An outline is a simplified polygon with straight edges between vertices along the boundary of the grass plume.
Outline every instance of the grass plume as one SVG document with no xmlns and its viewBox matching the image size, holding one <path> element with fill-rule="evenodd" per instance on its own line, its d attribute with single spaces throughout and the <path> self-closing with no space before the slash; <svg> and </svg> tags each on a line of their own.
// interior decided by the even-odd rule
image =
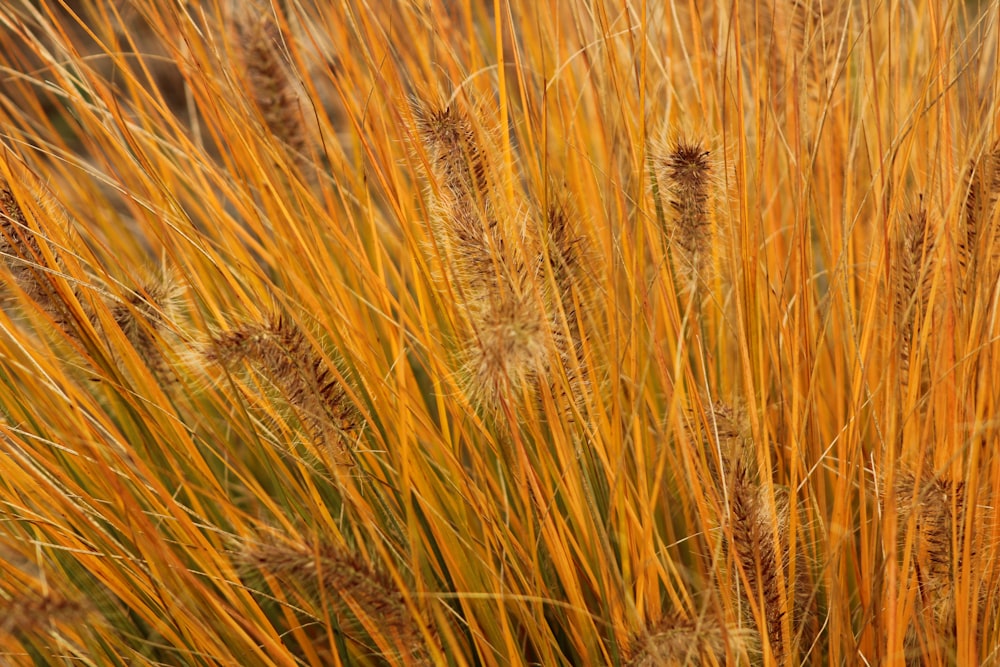
<svg viewBox="0 0 1000 667">
<path fill-rule="evenodd" d="M 214 336 L 205 351 L 206 359 L 231 371 L 237 370 L 240 363 L 245 362 L 265 376 L 279 391 L 288 404 L 294 408 L 310 436 L 325 446 L 341 460 L 349 459 L 362 425 L 360 415 L 350 399 L 340 376 L 321 355 L 317 353 L 303 331 L 285 316 L 273 315 L 261 321 L 246 321 Z"/>
<path fill-rule="evenodd" d="M 318 599 L 328 598 L 333 600 L 338 614 L 354 614 L 363 629 L 379 644 L 392 646 L 401 653 L 403 664 L 430 665 L 425 642 L 402 593 L 390 577 L 375 570 L 360 557 L 343 548 L 324 542 L 247 542 L 236 551 L 236 560 L 242 570 L 254 569 L 296 581 L 312 589 L 312 594 Z"/>
<path fill-rule="evenodd" d="M 910 376 L 915 329 L 928 318 L 933 275 L 932 268 L 934 259 L 935 231 L 928 223 L 927 211 L 922 202 L 903 218 L 898 245 L 897 283 L 894 304 L 900 341 L 898 347 L 903 382 L 907 383 Z"/>
<path fill-rule="evenodd" d="M 712 169 L 709 152 L 697 141 L 678 139 L 667 148 L 662 156 L 656 159 L 662 191 L 671 212 L 670 225 L 667 231 L 669 245 L 675 249 L 674 255 L 679 269 L 692 282 L 704 281 L 708 278 L 704 274 L 709 265 L 712 237 L 711 202 Z"/>
<path fill-rule="evenodd" d="M 77 625 L 87 622 L 93 611 L 91 607 L 83 601 L 72 599 L 51 593 L 18 597 L 0 602 L 0 615 L 4 619 L 0 623 L 0 633 L 44 633 L 49 631 L 56 625 Z"/>
<path fill-rule="evenodd" d="M 79 325 L 79 314 L 93 322 L 94 318 L 78 290 L 74 290 L 78 306 L 74 309 L 63 293 L 66 288 L 58 284 L 55 278 L 63 273 L 58 253 L 50 249 L 47 255 L 39 242 L 40 234 L 28 222 L 21 205 L 7 182 L 0 181 L 0 224 L 2 228 L 2 238 L 0 246 L 5 262 L 15 281 L 28 299 L 36 304 L 49 315 L 56 330 L 76 337 Z"/>
<path fill-rule="evenodd" d="M 247 9 L 237 15 L 235 29 L 240 50 L 241 65 L 249 86 L 250 96 L 269 132 L 286 147 L 295 162 L 303 162 L 310 147 L 310 140 L 303 101 L 281 50 L 282 35 L 269 10 L 261 7 Z"/>
<path fill-rule="evenodd" d="M 666 616 L 639 636 L 634 639 L 627 652 L 626 666 L 631 667 L 677 667 L 689 665 L 727 664 L 727 655 L 739 660 L 753 653 L 755 644 L 753 634 L 745 629 L 723 627 L 717 620 L 710 617 L 691 619 L 675 616 Z"/>
</svg>

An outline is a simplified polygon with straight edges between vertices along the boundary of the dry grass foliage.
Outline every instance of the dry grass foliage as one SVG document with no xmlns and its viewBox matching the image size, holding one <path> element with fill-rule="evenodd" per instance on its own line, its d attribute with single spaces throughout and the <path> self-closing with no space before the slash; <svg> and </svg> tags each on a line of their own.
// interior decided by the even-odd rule
<svg viewBox="0 0 1000 667">
<path fill-rule="evenodd" d="M 995 76 L 1000 5 L 990 2 L 863 4 L 813 0 L 742 0 L 738 3 L 369 1 L 199 2 L 14 0 L 0 6 L 0 272 L 0 664 L 367 665 L 1000 665 L 1000 524 L 995 520 L 1000 412 L 1000 80 Z"/>
</svg>

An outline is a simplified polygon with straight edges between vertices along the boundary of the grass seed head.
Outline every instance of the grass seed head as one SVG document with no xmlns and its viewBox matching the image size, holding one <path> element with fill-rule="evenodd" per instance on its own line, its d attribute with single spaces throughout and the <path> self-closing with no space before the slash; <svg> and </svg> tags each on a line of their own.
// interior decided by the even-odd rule
<svg viewBox="0 0 1000 667">
<path fill-rule="evenodd" d="M 712 237 L 711 203 L 713 171 L 710 151 L 699 141 L 680 138 L 672 141 L 660 155 L 655 158 L 661 192 L 669 208 L 667 236 L 670 247 L 675 248 L 675 258 L 678 270 L 695 282 L 707 280 L 705 273 L 709 268 Z"/>
<path fill-rule="evenodd" d="M 30 226 L 21 205 L 7 182 L 0 177 L 0 252 L 15 281 L 28 298 L 48 314 L 55 328 L 66 336 L 79 339 L 80 321 L 74 308 L 67 302 L 67 298 L 53 280 L 54 276 L 64 272 L 57 251 L 51 251 L 55 266 L 50 266 L 38 240 L 45 237 Z M 97 326 L 96 318 L 89 303 L 76 286 L 71 290 L 85 318 L 93 325 Z M 41 202 L 39 208 L 46 212 L 55 210 L 56 204 Z"/>
<path fill-rule="evenodd" d="M 928 313 L 933 275 L 934 231 L 928 223 L 928 214 L 921 197 L 920 203 L 903 217 L 897 244 L 896 276 L 894 310 L 899 338 L 899 353 L 901 373 L 904 384 L 909 381 L 914 333 L 914 327 L 925 319 Z"/>
<path fill-rule="evenodd" d="M 164 382 L 172 383 L 177 379 L 172 370 L 165 354 L 164 343 L 171 324 L 177 320 L 177 307 L 181 289 L 180 283 L 166 270 L 157 275 L 152 273 L 137 285 L 137 289 L 129 295 L 127 299 L 113 304 L 111 308 L 112 317 L 125 336 L 153 374 Z"/>
<path fill-rule="evenodd" d="M 266 127 L 288 150 L 294 161 L 304 165 L 308 159 L 307 154 L 309 147 L 309 129 L 306 124 L 302 98 L 282 51 L 283 37 L 269 9 L 261 9 L 256 13 L 249 10 L 238 15 L 235 24 L 242 67 L 250 90 L 250 96 L 260 113 Z"/>
<path fill-rule="evenodd" d="M 775 486 L 773 496 L 765 485 L 757 483 L 746 456 L 733 458 L 730 476 L 730 508 L 729 523 L 732 534 L 731 548 L 742 574 L 739 584 L 744 599 L 760 610 L 760 632 L 767 637 L 774 659 L 780 664 L 787 655 L 797 653 L 801 639 L 810 635 L 815 601 L 809 584 L 808 565 L 801 540 L 796 540 L 793 577 L 793 557 L 789 535 L 791 501 L 788 489 Z M 789 616 L 790 638 L 784 631 L 784 618 Z"/>
<path fill-rule="evenodd" d="M 550 358 L 548 343 L 546 339 L 547 325 L 533 294 L 508 294 L 490 306 L 475 323 L 475 337 L 467 364 L 471 392 L 487 405 L 494 406 L 504 397 L 516 397 L 526 389 L 533 389 L 538 378 L 544 374 Z"/>
<path fill-rule="evenodd" d="M 384 641 L 397 649 L 410 664 L 429 665 L 426 643 L 402 592 L 390 577 L 368 564 L 359 556 L 344 548 L 323 540 L 248 540 L 233 551 L 238 572 L 248 575 L 254 569 L 293 579 L 315 595 L 316 599 L 333 599 L 337 601 L 337 614 L 349 613 L 355 616 L 368 634 L 381 634 Z"/>
<path fill-rule="evenodd" d="M 441 186 L 464 205 L 473 202 L 478 202 L 481 207 L 489 207 L 492 186 L 491 166 L 479 131 L 468 115 L 458 107 L 458 101 L 442 107 L 416 106 L 417 131 L 430 160 L 431 173 Z"/>
<path fill-rule="evenodd" d="M 668 615 L 633 639 L 625 651 L 626 667 L 675 667 L 714 664 L 722 665 L 727 664 L 727 654 L 739 657 L 755 652 L 756 642 L 753 632 L 744 628 L 726 627 L 713 617 L 709 616 L 689 620 L 675 615 Z"/>
<path fill-rule="evenodd" d="M 236 371 L 244 360 L 276 386 L 289 405 L 295 409 L 311 437 L 330 448 L 338 457 L 347 453 L 353 448 L 355 436 L 361 432 L 362 419 L 340 379 L 325 358 L 317 353 L 303 331 L 285 316 L 274 315 L 261 322 L 250 321 L 242 323 L 213 337 L 206 347 L 204 355 L 207 361 L 218 364 L 231 371 Z"/>
<path fill-rule="evenodd" d="M 973 526 L 979 534 L 972 535 L 969 555 L 971 560 L 965 561 L 963 543 L 968 505 L 965 481 L 948 479 L 925 473 L 921 479 L 908 469 L 897 472 L 894 489 L 897 514 L 898 540 L 901 554 L 912 529 L 913 551 L 912 566 L 920 594 L 918 601 L 919 608 L 929 611 L 935 634 L 950 633 L 956 609 L 956 573 L 971 569 L 974 573 L 982 564 L 978 558 L 979 541 L 986 527 L 973 522 Z M 984 590 L 975 594 L 978 608 L 985 604 Z M 986 520 L 986 516 L 979 516 L 980 522 Z"/>
<path fill-rule="evenodd" d="M 61 596 L 51 592 L 43 595 L 28 595 L 7 600 L 0 600 L 0 633 L 46 633 L 50 631 L 53 624 L 75 625 L 85 622 L 93 622 L 94 609 L 86 602 Z"/>
</svg>

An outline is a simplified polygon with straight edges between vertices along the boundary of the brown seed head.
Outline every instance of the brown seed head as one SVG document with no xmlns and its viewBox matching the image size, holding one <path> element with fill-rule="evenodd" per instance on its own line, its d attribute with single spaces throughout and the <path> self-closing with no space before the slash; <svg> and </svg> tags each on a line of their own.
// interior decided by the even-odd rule
<svg viewBox="0 0 1000 667">
<path fill-rule="evenodd" d="M 240 362 L 246 361 L 276 386 L 290 405 L 297 411 L 303 423 L 318 442 L 334 446 L 342 453 L 351 450 L 355 434 L 360 432 L 362 419 L 349 397 L 340 379 L 325 359 L 316 352 L 303 331 L 286 318 L 278 315 L 261 322 L 245 322 L 230 330 L 214 337 L 204 351 L 206 359 L 234 371 Z"/>
<path fill-rule="evenodd" d="M 695 278 L 705 278 L 700 274 L 707 266 L 707 255 L 711 244 L 710 191 L 712 172 L 710 154 L 700 143 L 680 139 L 672 145 L 666 154 L 657 160 L 660 181 L 671 213 L 668 232 L 670 245 L 677 250 L 676 258 L 680 268 Z"/>
<path fill-rule="evenodd" d="M 431 170 L 434 177 L 456 198 L 480 202 L 482 207 L 488 206 L 490 185 L 489 164 L 487 156 L 481 146 L 481 141 L 475 127 L 467 115 L 453 104 L 442 108 L 417 107 L 417 129 L 431 160 Z"/>
<path fill-rule="evenodd" d="M 546 339 L 547 324 L 533 295 L 507 294 L 490 306 L 475 323 L 475 337 L 467 367 L 473 395 L 480 397 L 488 405 L 496 405 L 501 397 L 517 396 L 522 390 L 534 388 L 536 379 L 543 374 L 549 362 L 549 355 Z"/>
<path fill-rule="evenodd" d="M 811 628 L 813 600 L 808 584 L 807 563 L 800 543 L 795 554 L 794 581 L 791 577 L 792 565 L 789 536 L 790 498 L 787 489 L 775 486 L 773 498 L 766 487 L 755 482 L 745 458 L 735 458 L 731 472 L 730 509 L 731 546 L 745 580 L 741 578 L 742 597 L 760 609 L 761 619 L 759 626 L 762 634 L 766 633 L 774 659 L 780 664 L 789 653 L 796 653 L 798 637 Z M 791 638 L 786 636 L 783 629 L 785 615 L 790 617 Z"/>
<path fill-rule="evenodd" d="M 0 633 L 38 633 L 47 632 L 53 624 L 78 624 L 94 613 L 92 607 L 84 601 L 66 598 L 52 593 L 42 595 L 29 595 L 5 601 L 0 598 Z"/>
<path fill-rule="evenodd" d="M 675 615 L 668 615 L 653 626 L 636 636 L 625 649 L 626 667 L 674 667 L 713 664 L 726 665 L 727 649 L 734 657 L 738 658 L 754 651 L 756 643 L 753 632 L 746 629 L 727 628 L 714 617 L 688 619 Z"/>
<path fill-rule="evenodd" d="M 40 235 L 30 226 L 21 206 L 7 183 L 0 178 L 0 252 L 15 281 L 24 293 L 50 316 L 56 329 L 68 336 L 79 339 L 78 320 L 68 303 L 64 295 L 53 280 L 53 274 L 63 272 L 58 254 L 52 251 L 55 266 L 49 266 L 39 243 Z M 97 321 L 87 302 L 74 287 L 72 292 L 83 311 L 84 316 L 96 327 Z"/>
<path fill-rule="evenodd" d="M 242 50 L 241 59 L 251 96 L 268 130 L 284 144 L 296 161 L 300 162 L 306 158 L 308 147 L 308 134 L 300 92 L 292 76 L 281 49 L 283 41 L 282 35 L 273 18 L 266 9 L 253 16 L 249 12 L 236 21 L 236 30 Z"/>
<path fill-rule="evenodd" d="M 903 220 L 897 244 L 897 257 L 894 308 L 899 338 L 900 369 L 903 381 L 908 383 L 911 363 L 911 352 L 915 325 L 926 316 L 931 292 L 934 240 L 928 222 L 927 211 L 921 198 L 919 205 L 910 211 Z"/>
<path fill-rule="evenodd" d="M 176 378 L 164 354 L 161 337 L 166 333 L 169 322 L 173 319 L 176 301 L 179 294 L 179 286 L 170 274 L 164 272 L 159 275 L 152 275 L 138 285 L 138 289 L 130 294 L 126 300 L 111 305 L 112 317 L 152 373 L 165 382 L 175 382 Z"/>
<path fill-rule="evenodd" d="M 338 612 L 343 613 L 349 612 L 360 621 L 367 632 L 373 635 L 380 633 L 386 642 L 396 647 L 413 664 L 429 664 L 425 641 L 402 592 L 390 577 L 368 564 L 359 556 L 342 547 L 324 541 L 288 540 L 247 541 L 234 552 L 237 569 L 245 574 L 254 569 L 268 572 L 295 580 L 307 590 L 315 590 L 317 598 L 333 596 L 339 601 Z"/>
</svg>

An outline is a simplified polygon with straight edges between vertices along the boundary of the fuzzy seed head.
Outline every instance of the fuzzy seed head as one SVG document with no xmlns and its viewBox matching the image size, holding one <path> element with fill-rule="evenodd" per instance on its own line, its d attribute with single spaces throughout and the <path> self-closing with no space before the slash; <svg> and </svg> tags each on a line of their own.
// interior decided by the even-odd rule
<svg viewBox="0 0 1000 667">
<path fill-rule="evenodd" d="M 479 396 L 487 405 L 495 405 L 501 397 L 518 395 L 522 391 L 533 387 L 537 377 L 544 372 L 549 356 L 545 338 L 546 324 L 533 297 L 529 295 L 509 295 L 486 311 L 476 324 L 476 337 L 468 365 L 473 394 Z"/>
<path fill-rule="evenodd" d="M 901 549 L 912 526 L 914 550 L 913 563 L 922 606 L 930 609 L 940 632 L 951 621 L 955 610 L 954 573 L 976 564 L 963 564 L 962 548 L 956 551 L 953 545 L 957 536 L 961 546 L 961 535 L 964 530 L 967 507 L 965 482 L 928 475 L 919 480 L 912 472 L 904 471 L 897 476 L 894 489 L 897 512 L 898 539 Z M 971 552 L 972 560 L 976 561 L 977 549 L 974 541 Z"/>
<path fill-rule="evenodd" d="M 140 283 L 137 290 L 131 293 L 124 301 L 111 305 L 111 312 L 113 319 L 153 374 L 165 382 L 171 383 L 177 380 L 165 356 L 162 339 L 167 330 L 168 324 L 174 319 L 177 301 L 180 293 L 179 285 L 171 274 L 164 272 L 159 275 L 151 275 Z"/>
<path fill-rule="evenodd" d="M 775 660 L 781 664 L 785 656 L 796 651 L 798 646 L 790 643 L 783 630 L 783 617 L 790 615 L 793 640 L 802 631 L 811 631 L 812 609 L 812 595 L 808 583 L 807 563 L 800 544 L 795 555 L 794 580 L 790 577 L 792 564 L 788 534 L 791 505 L 788 489 L 775 486 L 773 498 L 766 487 L 757 483 L 745 458 L 734 458 L 730 494 L 730 525 L 732 532 L 731 548 L 746 580 L 741 579 L 741 595 L 761 608 L 762 622 L 760 629 L 762 635 L 766 633 Z"/>
<path fill-rule="evenodd" d="M 432 174 L 446 190 L 459 199 L 469 199 L 487 204 L 489 184 L 488 161 L 474 126 L 467 115 L 453 105 L 440 108 L 426 107 L 417 109 L 417 129 L 430 158 Z"/>
<path fill-rule="evenodd" d="M 80 600 L 74 600 L 50 593 L 45 595 L 31 595 L 10 600 L 0 600 L 0 633 L 38 633 L 47 632 L 52 624 L 79 624 L 94 612 L 90 605 Z"/>
<path fill-rule="evenodd" d="M 934 242 L 928 224 L 927 211 L 921 199 L 919 206 L 908 213 L 903 222 L 898 244 L 897 281 L 895 288 L 894 310 L 899 334 L 899 348 L 901 374 L 904 384 L 910 380 L 911 352 L 915 324 L 926 315 L 930 298 Z"/>
<path fill-rule="evenodd" d="M 733 656 L 744 656 L 754 651 L 756 642 L 752 631 L 736 628 L 726 628 L 714 616 L 690 620 L 674 615 L 665 617 L 655 625 L 635 638 L 626 649 L 626 667 L 674 667 L 710 664 L 726 664 L 727 648 Z"/>
<path fill-rule="evenodd" d="M 246 15 L 237 20 L 236 31 L 242 46 L 241 62 L 250 91 L 251 98 L 257 107 L 268 130 L 283 143 L 298 161 L 304 157 L 308 148 L 308 135 L 299 92 L 281 52 L 282 35 L 275 21 L 265 9 L 262 15 Z"/>
<path fill-rule="evenodd" d="M 215 336 L 206 347 L 205 356 L 209 362 L 217 363 L 233 372 L 244 361 L 274 384 L 299 415 L 304 425 L 318 442 L 331 446 L 342 454 L 350 450 L 356 434 L 360 432 L 362 420 L 339 378 L 325 359 L 314 350 L 305 333 L 292 322 L 281 316 L 274 316 L 262 322 L 245 322 L 228 331 Z"/>
<path fill-rule="evenodd" d="M 972 161 L 969 166 L 968 184 L 964 204 L 964 223 L 956 227 L 956 238 L 957 257 L 964 279 L 960 287 L 962 296 L 974 290 L 977 282 L 991 289 L 997 274 L 996 247 L 1000 231 L 997 227 L 996 211 L 1000 200 L 1000 147 L 996 147 L 977 160 Z"/>
<path fill-rule="evenodd" d="M 36 238 L 35 233 L 29 226 L 20 205 L 5 182 L 0 181 L 0 230 L 3 234 L 0 238 L 0 250 L 3 254 L 4 261 L 18 284 L 31 299 L 42 304 L 52 299 L 51 290 L 44 271 L 38 268 L 44 266 L 44 256 Z"/>
<path fill-rule="evenodd" d="M 57 330 L 70 337 L 79 339 L 79 321 L 65 299 L 51 279 L 51 272 L 63 272 L 58 253 L 53 252 L 55 267 L 48 267 L 39 242 L 40 237 L 29 225 L 22 208 L 7 183 L 0 178 L 0 253 L 14 280 L 25 294 L 30 299 L 48 314 Z M 74 287 L 72 292 L 85 316 L 96 328 L 97 320 L 88 303 Z M 41 208 L 46 211 L 54 208 L 50 202 L 39 202 Z"/>
<path fill-rule="evenodd" d="M 378 631 L 414 664 L 429 664 L 426 652 L 426 643 L 406 603 L 403 593 L 389 576 L 375 569 L 359 556 L 342 547 L 322 541 L 289 540 L 248 541 L 235 550 L 235 563 L 238 570 L 247 575 L 252 570 L 265 571 L 295 580 L 306 589 L 315 591 L 318 598 L 321 590 L 325 592 L 322 597 L 334 596 L 339 602 L 338 613 L 352 613 L 370 634 Z"/>
<path fill-rule="evenodd" d="M 671 213 L 668 234 L 670 244 L 677 250 L 676 257 L 680 269 L 690 274 L 693 279 L 704 278 L 701 272 L 708 266 L 707 257 L 711 245 L 710 190 L 712 175 L 711 154 L 699 142 L 677 140 L 657 162 L 660 180 Z"/>
</svg>

